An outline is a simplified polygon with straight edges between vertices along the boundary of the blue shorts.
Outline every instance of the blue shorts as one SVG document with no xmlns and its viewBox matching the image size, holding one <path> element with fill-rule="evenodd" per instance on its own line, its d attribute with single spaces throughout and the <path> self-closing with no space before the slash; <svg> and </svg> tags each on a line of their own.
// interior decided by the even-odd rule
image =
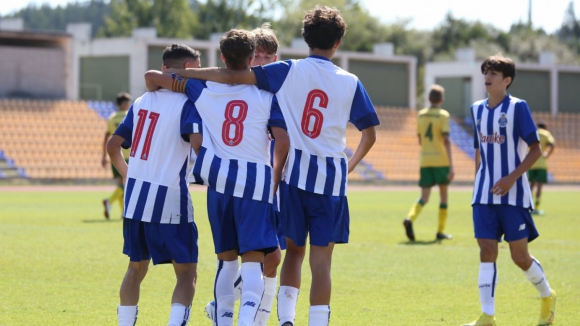
<svg viewBox="0 0 580 326">
<path fill-rule="evenodd" d="M 535 226 L 534 222 L 528 209 L 521 207 L 506 205 L 491 205 L 475 204 L 473 207 L 473 217 L 475 238 L 480 239 L 491 239 L 501 241 L 502 234 L 507 242 L 520 240 L 527 237 L 529 243 L 539 236 L 539 234 Z"/>
<path fill-rule="evenodd" d="M 124 218 L 123 223 L 123 230 L 124 240 L 123 253 L 130 257 L 130 261 L 135 262 L 152 259 L 154 265 L 174 262 L 179 263 L 197 263 L 198 259 L 198 231 L 194 222 L 185 224 L 167 224 L 143 222 L 138 220 Z"/>
<path fill-rule="evenodd" d="M 274 252 L 278 246 L 278 240 L 276 234 L 276 224 L 274 212 L 272 204 L 266 202 L 236 197 L 216 192 L 213 188 L 208 187 L 207 199 L 208 216 L 212 232 L 216 254 L 232 250 L 236 250 L 240 255 L 249 251 L 260 251 L 266 253 Z"/>
<path fill-rule="evenodd" d="M 346 196 L 331 196 L 312 193 L 287 184 L 281 181 L 279 190 L 282 204 L 280 215 L 281 219 L 282 233 L 293 241 L 298 246 L 306 246 L 306 237 L 310 236 L 310 244 L 318 246 L 327 246 L 331 243 L 347 243 L 349 235 L 349 215 L 348 202 Z"/>
</svg>

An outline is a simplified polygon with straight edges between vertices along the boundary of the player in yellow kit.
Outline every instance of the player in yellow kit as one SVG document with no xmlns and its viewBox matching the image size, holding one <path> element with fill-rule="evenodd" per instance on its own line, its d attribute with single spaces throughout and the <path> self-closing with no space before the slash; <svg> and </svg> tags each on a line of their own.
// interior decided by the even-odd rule
<svg viewBox="0 0 580 326">
<path fill-rule="evenodd" d="M 444 233 L 444 230 L 447 218 L 447 194 L 448 184 L 452 181 L 454 174 L 451 153 L 451 145 L 449 137 L 449 113 L 440 107 L 444 100 L 444 88 L 439 85 L 433 85 L 430 90 L 429 99 L 431 107 L 422 109 L 418 114 L 418 139 L 421 146 L 420 163 L 420 178 L 419 185 L 421 188 L 421 197 L 412 207 L 403 223 L 405 227 L 407 237 L 413 242 L 415 239 L 413 224 L 420 213 L 424 205 L 428 202 L 431 190 L 434 185 L 438 185 L 440 192 L 439 221 L 438 229 L 436 235 L 436 239 L 440 240 L 445 239 L 451 239 L 452 236 Z"/>
<path fill-rule="evenodd" d="M 535 198 L 535 209 L 531 214 L 539 215 L 543 215 L 544 211 L 539 209 L 542 190 L 542 185 L 548 182 L 548 169 L 547 160 L 553 152 L 555 147 L 555 140 L 551 133 L 548 130 L 546 124 L 542 123 L 538 123 L 538 132 L 540 139 L 540 144 L 542 152 L 542 155 L 528 171 L 528 178 L 530 182 L 530 185 L 532 192 L 537 184 L 537 188 Z"/>
<path fill-rule="evenodd" d="M 127 93 L 119 93 L 116 98 L 116 102 L 119 110 L 111 114 L 108 119 L 106 132 L 104 137 L 102 159 L 101 163 L 104 169 L 106 167 L 108 162 L 108 158 L 106 149 L 106 145 L 109 139 L 126 116 L 132 100 L 131 96 Z M 111 166 L 113 175 L 117 182 L 117 187 L 110 197 L 103 200 L 105 218 L 109 219 L 111 204 L 118 201 L 122 214 L 123 212 L 123 197 L 124 193 L 123 188 L 123 181 L 121 176 L 112 164 Z M 130 153 L 130 149 L 122 149 L 123 158 L 128 162 Z"/>
</svg>

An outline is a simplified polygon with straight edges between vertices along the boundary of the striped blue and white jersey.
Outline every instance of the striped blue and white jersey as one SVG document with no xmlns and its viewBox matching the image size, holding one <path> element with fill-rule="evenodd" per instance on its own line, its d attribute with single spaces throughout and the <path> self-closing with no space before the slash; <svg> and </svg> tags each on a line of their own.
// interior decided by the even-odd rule
<svg viewBox="0 0 580 326">
<path fill-rule="evenodd" d="M 190 151 L 189 136 L 184 122 L 194 113 L 194 107 L 185 95 L 165 90 L 154 92 L 148 92 L 136 100 L 123 121 L 114 133 L 126 139 L 123 147 L 131 147 L 124 197 L 124 217 L 147 222 L 170 224 L 179 224 L 193 222 L 193 208 L 186 178 Z"/>
<path fill-rule="evenodd" d="M 495 195 L 489 191 L 499 179 L 508 175 L 519 166 L 527 154 L 529 145 L 539 141 L 539 136 L 529 108 L 525 101 L 508 95 L 496 108 L 490 108 L 486 99 L 474 103 L 471 107 L 471 112 L 474 123 L 474 147 L 480 150 L 481 161 L 476 174 L 472 204 L 504 204 L 526 208 L 533 209 L 533 202 L 529 184 L 526 173 L 521 176 L 505 196 Z"/>
<path fill-rule="evenodd" d="M 220 193 L 237 197 L 273 203 L 273 181 L 272 166 L 270 162 L 270 140 L 268 127 L 279 127 L 286 129 L 284 118 L 274 95 L 250 85 L 229 85 L 190 79 L 186 81 L 185 92 L 195 107 L 196 116 L 186 122 L 193 133 L 202 132 L 203 141 L 192 171 L 193 182 L 206 185 Z"/>
<path fill-rule="evenodd" d="M 318 56 L 311 56 L 305 59 L 281 61 L 258 67 L 253 67 L 259 88 L 275 93 L 287 124 L 290 143 L 288 161 L 283 174 L 283 180 L 290 185 L 313 193 L 336 196 L 345 196 L 347 192 L 347 176 L 348 172 L 347 157 L 344 151 L 346 147 L 346 133 L 347 121 L 352 123 L 360 130 L 377 125 L 379 121 L 374 107 L 365 89 L 356 76 L 341 69 L 326 58 Z"/>
</svg>

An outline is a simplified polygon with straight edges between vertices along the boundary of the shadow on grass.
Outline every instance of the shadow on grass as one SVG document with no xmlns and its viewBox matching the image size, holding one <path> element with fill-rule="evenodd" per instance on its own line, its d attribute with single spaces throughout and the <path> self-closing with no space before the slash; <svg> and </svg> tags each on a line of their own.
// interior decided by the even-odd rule
<svg viewBox="0 0 580 326">
<path fill-rule="evenodd" d="M 87 219 L 81 221 L 84 223 L 113 223 L 122 222 L 122 219 L 106 219 L 100 218 L 102 219 Z"/>
<path fill-rule="evenodd" d="M 413 241 L 409 241 L 401 242 L 398 244 L 403 245 L 429 245 L 441 243 L 442 240 L 434 239 L 435 240 L 425 241 L 419 240 Z"/>
</svg>

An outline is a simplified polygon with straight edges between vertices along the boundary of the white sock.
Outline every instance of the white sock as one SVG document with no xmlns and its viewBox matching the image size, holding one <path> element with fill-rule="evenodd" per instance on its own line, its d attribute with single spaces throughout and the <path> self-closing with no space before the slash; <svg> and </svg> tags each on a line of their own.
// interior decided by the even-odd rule
<svg viewBox="0 0 580 326">
<path fill-rule="evenodd" d="M 254 322 L 254 326 L 266 326 L 270 316 L 272 306 L 276 295 L 277 277 L 264 277 L 264 293 L 256 316 Z"/>
<path fill-rule="evenodd" d="M 219 260 L 218 259 L 214 293 L 215 293 L 215 304 L 217 324 L 221 326 L 233 326 L 234 306 L 234 289 L 232 285 L 234 283 L 238 267 L 238 260 L 230 261 L 223 261 Z"/>
<path fill-rule="evenodd" d="M 482 307 L 482 312 L 487 314 L 491 316 L 495 314 L 495 293 L 497 282 L 497 269 L 495 263 L 480 263 L 480 266 L 478 279 L 480 300 Z"/>
<path fill-rule="evenodd" d="M 280 326 L 286 322 L 290 322 L 294 324 L 295 317 L 296 313 L 296 306 L 299 292 L 298 288 L 287 286 L 280 286 L 278 292 L 277 308 L 279 321 Z"/>
<path fill-rule="evenodd" d="M 262 263 L 254 262 L 246 262 L 241 264 L 241 274 L 243 281 L 238 321 L 238 325 L 246 325 L 250 326 L 253 325 L 256 314 L 259 307 L 264 290 L 263 270 Z"/>
<path fill-rule="evenodd" d="M 169 320 L 168 326 L 187 326 L 189 320 L 190 314 L 190 307 L 186 307 L 185 305 L 178 303 L 176 303 L 172 304 Z"/>
<path fill-rule="evenodd" d="M 319 305 L 315 306 L 310 306 L 309 311 L 309 321 L 308 326 L 328 326 L 330 317 L 330 307 L 327 305 Z"/>
<path fill-rule="evenodd" d="M 118 308 L 117 312 L 118 318 L 118 325 L 121 326 L 134 326 L 136 322 L 138 314 L 138 306 L 123 306 L 119 305 Z"/>
<path fill-rule="evenodd" d="M 243 281 L 241 275 L 241 266 L 238 270 L 234 284 L 235 292 L 234 290 L 235 301 L 240 300 L 242 291 L 242 287 Z"/>
<path fill-rule="evenodd" d="M 545 298 L 550 296 L 551 294 L 550 286 L 549 285 L 539 261 L 533 259 L 532 265 L 528 270 L 523 272 L 527 278 L 538 291 L 541 298 Z"/>
</svg>

